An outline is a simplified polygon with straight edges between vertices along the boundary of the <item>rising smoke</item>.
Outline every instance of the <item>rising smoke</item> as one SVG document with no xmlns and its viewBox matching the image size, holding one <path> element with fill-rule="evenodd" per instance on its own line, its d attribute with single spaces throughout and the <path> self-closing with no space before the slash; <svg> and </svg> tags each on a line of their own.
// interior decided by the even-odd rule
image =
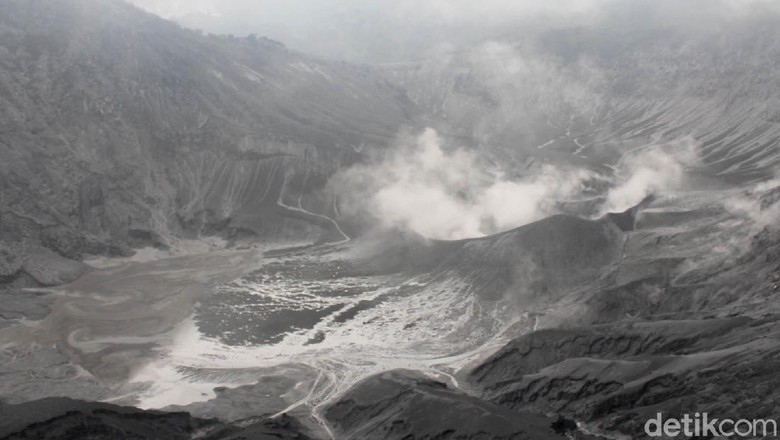
<svg viewBox="0 0 780 440">
<path fill-rule="evenodd" d="M 664 145 L 652 145 L 626 154 L 622 159 L 617 170 L 614 185 L 608 192 L 603 212 L 621 212 L 637 204 L 647 196 L 651 194 L 676 189 L 683 185 L 687 169 L 699 164 L 699 146 L 696 140 L 690 136 Z"/>
<path fill-rule="evenodd" d="M 556 212 L 556 202 L 567 199 L 581 191 L 586 180 L 592 177 L 592 173 L 581 169 L 564 169 L 546 166 L 520 179 L 510 179 L 501 171 L 487 166 L 475 153 L 461 149 L 446 150 L 440 138 L 434 130 L 429 128 L 416 138 L 407 139 L 389 155 L 368 165 L 356 166 L 335 177 L 330 184 L 342 197 L 346 210 L 353 215 L 370 215 L 384 227 L 409 230 L 429 238 L 442 239 L 458 239 L 484 236 L 522 225 L 552 214 Z"/>
<path fill-rule="evenodd" d="M 334 176 L 329 185 L 332 192 L 340 196 L 342 216 L 370 218 L 371 223 L 382 227 L 410 231 L 428 238 L 450 240 L 485 236 L 514 228 L 559 212 L 560 202 L 580 198 L 590 181 L 606 180 L 610 183 L 604 193 L 600 214 L 623 211 L 637 204 L 649 194 L 673 191 L 684 186 L 688 168 L 698 165 L 698 143 L 691 137 L 665 144 L 648 146 L 626 154 L 611 178 L 582 168 L 542 165 L 520 178 L 509 178 L 505 171 L 492 166 L 472 150 L 448 148 L 434 129 L 428 128 L 421 135 L 404 137 L 387 155 L 375 158 L 371 163 L 355 166 Z"/>
<path fill-rule="evenodd" d="M 724 200 L 724 208 L 733 214 L 752 222 L 752 226 L 751 235 L 757 233 L 766 228 L 776 229 L 778 227 L 777 220 L 780 216 L 780 178 L 775 178 L 759 183 L 748 189 L 743 193 L 734 195 Z"/>
</svg>

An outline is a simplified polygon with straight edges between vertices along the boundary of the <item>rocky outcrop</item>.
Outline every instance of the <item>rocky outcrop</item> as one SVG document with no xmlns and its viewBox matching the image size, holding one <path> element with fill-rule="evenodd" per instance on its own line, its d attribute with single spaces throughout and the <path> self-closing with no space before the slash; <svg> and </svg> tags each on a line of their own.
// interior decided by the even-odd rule
<svg viewBox="0 0 780 440">
<path fill-rule="evenodd" d="M 90 267 L 80 262 L 64 257 L 47 248 L 38 245 L 21 243 L 10 246 L 0 241 L 0 284 L 8 287 L 51 286 L 67 283 L 75 280 L 89 271 Z"/>
<path fill-rule="evenodd" d="M 213 419 L 197 419 L 183 412 L 144 411 L 134 408 L 101 403 L 90 403 L 60 398 L 52 398 L 16 405 L 0 404 L 0 438 L 10 440 L 33 439 L 168 439 L 172 440 L 198 438 L 209 440 L 231 440 L 248 439 L 269 440 L 273 439 L 296 440 L 310 439 L 296 420 L 284 415 L 274 419 L 247 420 L 235 425 L 223 423 Z"/>
<path fill-rule="evenodd" d="M 602 359 L 625 358 L 643 355 L 665 355 L 685 352 L 707 340 L 724 336 L 735 329 L 748 326 L 753 321 L 748 318 L 726 318 L 707 320 L 641 322 L 540 330 L 520 337 L 512 341 L 471 372 L 472 379 L 486 389 L 493 389 L 501 385 L 518 381 L 525 375 L 535 373 L 547 367 L 572 358 L 585 358 Z"/>
<path fill-rule="evenodd" d="M 567 438 L 564 434 L 553 429 L 554 419 L 541 415 L 514 412 L 455 390 L 418 372 L 395 370 L 368 378 L 357 384 L 325 410 L 325 417 L 336 428 L 337 438 L 352 439 L 401 440 L 452 438 L 468 440 L 485 439 L 519 439 L 550 440 Z"/>
<path fill-rule="evenodd" d="M 42 319 L 50 313 L 53 300 L 49 294 L 40 292 L 34 292 L 13 289 L 3 291 L 2 296 L 2 310 L 0 310 L 0 329 L 24 319 L 31 321 L 36 321 Z"/>
<path fill-rule="evenodd" d="M 780 319 L 773 317 L 761 320 L 738 318 L 680 321 L 663 321 L 608 325 L 560 330 L 543 330 L 516 339 L 473 370 L 468 378 L 482 390 L 482 396 L 493 403 L 518 410 L 542 413 L 552 412 L 585 422 L 592 430 L 619 432 L 633 437 L 643 435 L 643 423 L 658 412 L 677 414 L 708 412 L 722 418 L 770 417 L 780 409 L 768 391 L 780 385 L 772 371 L 780 365 Z"/>
</svg>

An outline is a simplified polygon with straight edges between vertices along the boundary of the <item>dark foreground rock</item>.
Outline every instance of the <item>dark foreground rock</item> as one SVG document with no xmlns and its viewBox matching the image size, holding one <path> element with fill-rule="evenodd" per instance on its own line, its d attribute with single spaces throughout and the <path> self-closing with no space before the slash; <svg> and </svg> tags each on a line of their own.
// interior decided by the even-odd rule
<svg viewBox="0 0 780 440">
<path fill-rule="evenodd" d="M 284 415 L 276 419 L 246 420 L 237 425 L 223 423 L 213 419 L 198 419 L 184 412 L 145 411 L 130 407 L 124 407 L 101 403 L 91 403 L 62 398 L 50 398 L 17 405 L 0 404 L 0 439 L 80 439 L 161 439 L 172 440 L 198 438 L 206 440 L 272 439 L 305 440 L 311 438 L 302 432 L 302 427 L 296 420 Z"/>
<path fill-rule="evenodd" d="M 623 433 L 635 438 L 643 438 L 643 424 L 659 412 L 673 416 L 705 411 L 714 417 L 740 419 L 772 418 L 780 413 L 780 405 L 775 397 L 780 381 L 776 373 L 780 365 L 780 317 L 775 316 L 762 319 L 739 318 L 648 322 L 593 326 L 579 328 L 543 330 L 516 339 L 472 371 L 469 379 L 483 391 L 482 396 L 493 403 L 520 411 L 561 414 L 568 418 L 585 422 L 591 429 Z"/>
<path fill-rule="evenodd" d="M 340 399 L 326 410 L 325 415 L 336 429 L 337 439 L 406 439 L 527 439 L 531 440 L 562 439 L 568 438 L 553 428 L 555 420 L 545 416 L 513 411 L 449 388 L 444 384 L 431 379 L 418 372 L 402 370 L 394 370 L 366 379 L 355 386 Z"/>
</svg>

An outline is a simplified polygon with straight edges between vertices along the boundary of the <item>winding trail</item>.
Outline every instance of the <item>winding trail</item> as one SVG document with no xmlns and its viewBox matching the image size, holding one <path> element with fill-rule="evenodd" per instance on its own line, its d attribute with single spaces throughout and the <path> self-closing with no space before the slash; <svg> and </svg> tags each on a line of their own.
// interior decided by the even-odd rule
<svg viewBox="0 0 780 440">
<path fill-rule="evenodd" d="M 277 200 L 277 205 L 287 210 L 301 213 L 310 216 L 322 219 L 327 221 L 333 225 L 338 233 L 343 237 L 343 239 L 330 244 L 341 244 L 349 242 L 351 239 L 342 229 L 336 220 L 326 215 L 312 212 L 307 210 L 301 206 L 301 200 L 299 195 L 298 200 L 299 207 L 292 206 L 285 204 L 283 200 L 287 183 L 287 178 L 286 175 Z"/>
</svg>

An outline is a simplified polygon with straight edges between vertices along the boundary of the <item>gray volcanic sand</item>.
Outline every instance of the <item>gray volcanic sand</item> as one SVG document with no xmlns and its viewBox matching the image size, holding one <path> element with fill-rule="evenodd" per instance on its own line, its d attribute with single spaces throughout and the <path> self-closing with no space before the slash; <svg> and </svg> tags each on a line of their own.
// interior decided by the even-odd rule
<svg viewBox="0 0 780 440">
<path fill-rule="evenodd" d="M 51 290 L 51 313 L 38 322 L 23 321 L 0 331 L 0 344 L 4 377 L 0 384 L 0 392 L 12 400 L 25 400 L 46 395 L 64 395 L 96 399 L 116 394 L 117 386 L 127 380 L 137 368 L 157 357 L 178 324 L 192 314 L 196 301 L 209 293 L 210 288 L 240 276 L 260 264 L 260 253 L 255 250 L 240 251 L 220 251 L 96 270 L 70 284 Z"/>
</svg>

